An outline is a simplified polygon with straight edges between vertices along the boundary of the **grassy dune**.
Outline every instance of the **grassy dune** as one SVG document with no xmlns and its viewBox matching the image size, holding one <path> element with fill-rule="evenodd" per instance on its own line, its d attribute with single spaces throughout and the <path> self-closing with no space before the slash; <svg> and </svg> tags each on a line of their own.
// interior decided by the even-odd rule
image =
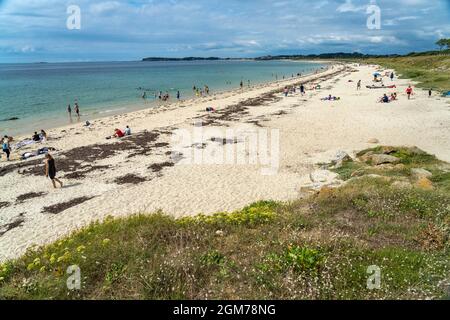
<svg viewBox="0 0 450 320">
<path fill-rule="evenodd" d="M 67 238 L 46 247 L 30 250 L 23 258 L 0 265 L 0 297 L 4 299 L 404 299 L 449 298 L 450 274 L 450 247 L 449 243 L 450 207 L 450 166 L 417 149 L 379 147 L 359 153 L 359 161 L 348 161 L 336 170 L 347 183 L 338 189 L 324 188 L 307 198 L 290 203 L 260 202 L 233 213 L 221 213 L 211 216 L 199 216 L 177 220 L 163 214 L 143 215 L 97 223 Z M 80 291 L 68 291 L 66 284 L 67 278 L 66 269 L 72 265 L 79 265 L 81 272 L 82 286 Z M 381 289 L 367 289 L 368 267 L 374 265 L 381 269 Z M 400 164 L 374 166 L 369 158 L 369 154 L 389 154 L 399 159 Z M 433 174 L 430 178 L 416 177 L 413 168 L 423 168 Z"/>
<path fill-rule="evenodd" d="M 450 54 L 448 53 L 445 55 L 428 55 L 408 56 L 393 58 L 377 58 L 364 60 L 365 63 L 378 64 L 384 67 L 395 69 L 401 76 L 403 78 L 411 79 L 419 82 L 418 86 L 427 89 L 432 88 L 437 91 L 444 92 L 450 91 Z"/>
</svg>

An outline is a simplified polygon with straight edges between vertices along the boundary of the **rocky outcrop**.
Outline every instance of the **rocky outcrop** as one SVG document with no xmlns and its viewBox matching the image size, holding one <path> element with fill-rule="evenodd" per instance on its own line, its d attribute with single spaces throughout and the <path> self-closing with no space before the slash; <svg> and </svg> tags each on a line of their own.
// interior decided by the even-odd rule
<svg viewBox="0 0 450 320">
<path fill-rule="evenodd" d="M 384 164 L 396 164 L 400 163 L 400 159 L 396 157 L 385 154 L 374 154 L 370 156 L 370 160 L 372 164 L 376 166 Z"/>
<path fill-rule="evenodd" d="M 422 178 L 430 178 L 434 175 L 432 173 L 427 170 L 426 170 L 422 168 L 413 168 L 412 170 L 411 168 L 411 173 L 412 177 L 418 180 L 419 180 Z"/>
</svg>

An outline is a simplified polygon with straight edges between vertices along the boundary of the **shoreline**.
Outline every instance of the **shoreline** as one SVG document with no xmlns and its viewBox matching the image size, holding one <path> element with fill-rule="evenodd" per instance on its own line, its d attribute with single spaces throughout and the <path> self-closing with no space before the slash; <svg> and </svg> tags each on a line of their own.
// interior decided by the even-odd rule
<svg viewBox="0 0 450 320">
<path fill-rule="evenodd" d="M 404 93 L 408 80 L 396 79 L 400 100 L 389 104 L 380 104 L 376 102 L 382 91 L 364 89 L 356 92 L 356 80 L 361 79 L 368 85 L 376 67 L 340 64 L 322 73 L 265 85 L 248 91 L 226 92 L 217 97 L 192 101 L 184 106 L 169 106 L 156 110 L 143 110 L 95 120 L 91 131 L 79 124 L 51 130 L 47 145 L 57 149 L 55 155 L 59 175 L 67 187 L 54 191 L 42 172 L 42 156 L 23 162 L 0 162 L 0 188 L 7 191 L 0 194 L 0 261 L 20 256 L 30 246 L 50 243 L 96 221 L 101 221 L 109 216 L 118 217 L 162 211 L 175 217 L 236 210 L 259 200 L 290 201 L 302 196 L 304 188 L 316 188 L 322 184 L 314 181 L 314 173 L 320 169 L 320 163 L 329 163 L 341 150 L 351 155 L 360 150 L 376 146 L 368 140 L 376 139 L 380 145 L 414 145 L 446 161 L 450 161 L 450 143 L 447 138 L 450 119 L 447 101 L 437 98 L 429 99 L 424 92 L 419 92 L 409 101 Z M 198 120 L 203 120 L 206 131 L 202 146 L 187 144 L 183 146 L 183 155 L 196 151 L 207 153 L 222 152 L 230 145 L 235 148 L 242 144 L 237 136 L 232 137 L 232 143 L 228 140 L 227 130 L 277 130 L 279 134 L 279 166 L 277 174 L 268 177 L 261 174 L 262 164 L 227 164 L 211 165 L 203 164 L 181 165 L 172 157 L 174 149 L 172 134 L 178 130 L 192 130 Z M 115 126 L 120 127 L 131 124 L 133 136 L 120 140 L 105 140 Z M 280 92 L 287 83 L 307 83 L 307 95 L 303 96 L 297 92 L 285 96 Z M 321 101 L 328 93 L 341 97 L 339 101 Z M 208 114 L 204 109 L 213 102 L 218 112 Z M 321 83 L 322 90 L 309 90 L 313 83 Z M 33 150 L 33 146 L 23 150 Z"/>
<path fill-rule="evenodd" d="M 224 86 L 217 90 L 211 91 L 215 93 L 202 97 L 196 97 L 192 91 L 186 91 L 183 95 L 187 98 L 182 100 L 178 101 L 172 96 L 171 100 L 167 102 L 159 101 L 158 99 L 148 97 L 146 101 L 139 97 L 141 94 L 136 94 L 135 100 L 126 102 L 104 103 L 85 109 L 85 106 L 81 105 L 81 119 L 83 124 L 87 120 L 91 121 L 123 114 L 145 110 L 189 103 L 211 97 L 217 97 L 228 92 L 240 92 L 239 87 L 228 88 Z M 33 120 L 33 118 L 19 119 L 11 121 L 5 119 L 5 123 L 10 123 L 9 128 L 0 130 L 5 134 L 22 139 L 27 135 L 31 136 L 34 131 L 38 131 L 42 129 L 46 131 L 54 129 L 62 128 L 73 125 L 79 122 L 72 109 L 72 115 L 70 119 L 65 108 L 62 108 L 61 113 L 57 114 L 53 114 L 48 117 L 51 119 L 39 119 Z M 252 84 L 251 89 L 256 89 L 262 86 L 284 81 L 280 80 L 267 79 L 267 80 L 256 81 Z M 319 62 L 321 61 L 301 61 L 289 60 L 292 62 L 303 62 L 319 64 L 326 68 L 330 65 L 329 61 Z M 24 129 L 11 129 L 11 125 L 13 127 L 19 126 Z M 292 80 L 292 78 L 286 78 L 285 81 Z M 247 82 L 243 87 L 247 90 Z M 305 75 L 315 74 L 312 72 Z M 316 71 L 320 71 L 319 67 Z"/>
<path fill-rule="evenodd" d="M 282 79 L 278 80 L 266 81 L 254 84 L 249 87 L 245 85 L 243 90 L 238 88 L 218 90 L 209 95 L 201 97 L 196 97 L 191 92 L 187 99 L 178 101 L 173 99 L 167 102 L 163 102 L 155 99 L 133 103 L 118 104 L 116 109 L 102 111 L 98 111 L 92 114 L 93 116 L 89 117 L 81 112 L 80 120 L 72 113 L 72 123 L 62 124 L 62 118 L 55 122 L 61 122 L 54 125 L 43 124 L 39 122 L 33 123 L 25 129 L 23 133 L 13 135 L 14 140 L 13 144 L 21 140 L 31 137 L 33 132 L 43 129 L 48 133 L 54 131 L 71 129 L 73 126 L 82 125 L 87 121 L 93 122 L 94 121 L 105 120 L 132 113 L 154 110 L 162 110 L 163 113 L 167 108 L 177 107 L 197 103 L 205 103 L 206 99 L 210 101 L 220 99 L 224 96 L 231 94 L 244 93 L 275 85 L 288 85 L 294 81 L 301 81 L 301 79 L 327 71 L 329 67 L 341 64 L 329 61 L 319 62 L 316 61 L 317 64 L 323 64 L 325 68 L 321 72 L 318 68 L 319 73 L 309 73 L 298 77 Z M 27 130 L 33 126 L 35 130 Z M 66 118 L 70 117 L 66 113 Z M 313 63 L 313 61 L 304 61 L 309 62 Z M 83 106 L 80 107 L 83 111 Z"/>
</svg>

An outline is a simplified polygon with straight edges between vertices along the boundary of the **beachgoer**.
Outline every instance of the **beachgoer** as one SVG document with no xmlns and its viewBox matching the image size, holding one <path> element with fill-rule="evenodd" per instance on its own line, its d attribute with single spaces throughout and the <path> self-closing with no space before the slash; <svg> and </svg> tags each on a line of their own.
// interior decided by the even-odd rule
<svg viewBox="0 0 450 320">
<path fill-rule="evenodd" d="M 69 116 L 71 116 L 72 108 L 71 110 L 71 105 L 69 104 L 67 108 L 67 113 L 68 111 Z"/>
<path fill-rule="evenodd" d="M 302 97 L 305 93 L 305 88 L 304 84 L 301 84 L 300 89 Z"/>
<path fill-rule="evenodd" d="M 146 93 L 145 90 L 142 96 L 142 99 L 146 100 Z"/>
<path fill-rule="evenodd" d="M 48 136 L 46 132 L 42 129 L 41 128 L 40 137 L 41 142 L 46 142 L 48 138 Z"/>
<path fill-rule="evenodd" d="M 362 83 L 360 79 L 357 84 L 357 90 L 361 90 L 361 83 Z"/>
<path fill-rule="evenodd" d="M 78 103 L 75 103 L 75 112 L 77 115 L 77 117 L 80 117 L 80 111 Z"/>
<path fill-rule="evenodd" d="M 243 81 L 241 80 L 240 84 L 240 88 L 243 89 Z"/>
<path fill-rule="evenodd" d="M 5 135 L 2 142 L 2 149 L 5 154 L 6 154 L 7 160 L 8 162 L 10 159 L 10 137 L 9 137 Z"/>
<path fill-rule="evenodd" d="M 287 97 L 289 92 L 289 90 L 287 86 L 284 88 L 284 93 L 285 97 Z"/>
<path fill-rule="evenodd" d="M 391 81 L 393 81 L 394 77 L 394 72 L 392 72 L 390 76 Z"/>
<path fill-rule="evenodd" d="M 131 130 L 129 126 L 126 126 L 125 132 L 123 133 L 127 136 L 130 136 L 131 134 Z"/>
<path fill-rule="evenodd" d="M 63 183 L 58 179 L 56 177 L 56 172 L 57 174 L 56 168 L 55 161 L 53 157 L 48 153 L 45 156 L 46 160 L 45 161 L 45 171 L 46 177 L 50 178 L 52 182 L 54 188 L 56 189 L 56 185 L 55 181 L 59 183 L 62 189 L 63 185 Z"/>
<path fill-rule="evenodd" d="M 407 90 L 406 88 L 406 92 L 408 96 L 408 100 L 410 100 L 411 95 L 413 94 L 413 90 L 411 86 L 408 86 Z"/>
<path fill-rule="evenodd" d="M 389 97 L 385 94 L 384 94 L 381 100 L 381 102 L 385 103 L 389 103 Z"/>
<path fill-rule="evenodd" d="M 121 138 L 125 136 L 125 135 L 121 130 L 116 128 L 114 131 L 115 132 L 113 136 L 113 137 L 117 138 Z"/>
<path fill-rule="evenodd" d="M 432 88 L 430 88 L 428 92 L 428 97 L 431 98 L 432 96 Z"/>
<path fill-rule="evenodd" d="M 389 99 L 391 101 L 396 101 L 397 100 L 397 96 L 396 93 L 392 93 Z"/>
<path fill-rule="evenodd" d="M 36 132 L 35 132 L 32 138 L 33 141 L 36 142 L 42 141 L 41 140 L 40 135 Z"/>
<path fill-rule="evenodd" d="M 180 91 L 177 91 L 177 100 L 180 100 L 181 96 L 181 95 Z"/>
</svg>

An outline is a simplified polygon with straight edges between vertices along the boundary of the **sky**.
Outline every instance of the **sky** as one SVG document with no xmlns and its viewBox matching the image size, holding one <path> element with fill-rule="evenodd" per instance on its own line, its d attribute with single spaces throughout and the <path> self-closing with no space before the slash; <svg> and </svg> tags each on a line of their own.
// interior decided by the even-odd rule
<svg viewBox="0 0 450 320">
<path fill-rule="evenodd" d="M 99 61 L 114 61 L 139 60 L 145 57 L 183 57 L 187 56 L 250 57 L 283 54 L 303 54 L 337 52 L 358 52 L 375 54 L 404 53 L 436 49 L 435 43 L 439 38 L 450 37 L 450 0 L 69 0 L 0 0 L 0 63 L 33 62 Z M 80 8 L 80 29 L 67 29 L 68 11 L 70 4 Z M 367 12 L 368 7 L 375 5 L 380 9 L 380 29 L 368 28 L 367 21 L 375 11 Z"/>
</svg>

